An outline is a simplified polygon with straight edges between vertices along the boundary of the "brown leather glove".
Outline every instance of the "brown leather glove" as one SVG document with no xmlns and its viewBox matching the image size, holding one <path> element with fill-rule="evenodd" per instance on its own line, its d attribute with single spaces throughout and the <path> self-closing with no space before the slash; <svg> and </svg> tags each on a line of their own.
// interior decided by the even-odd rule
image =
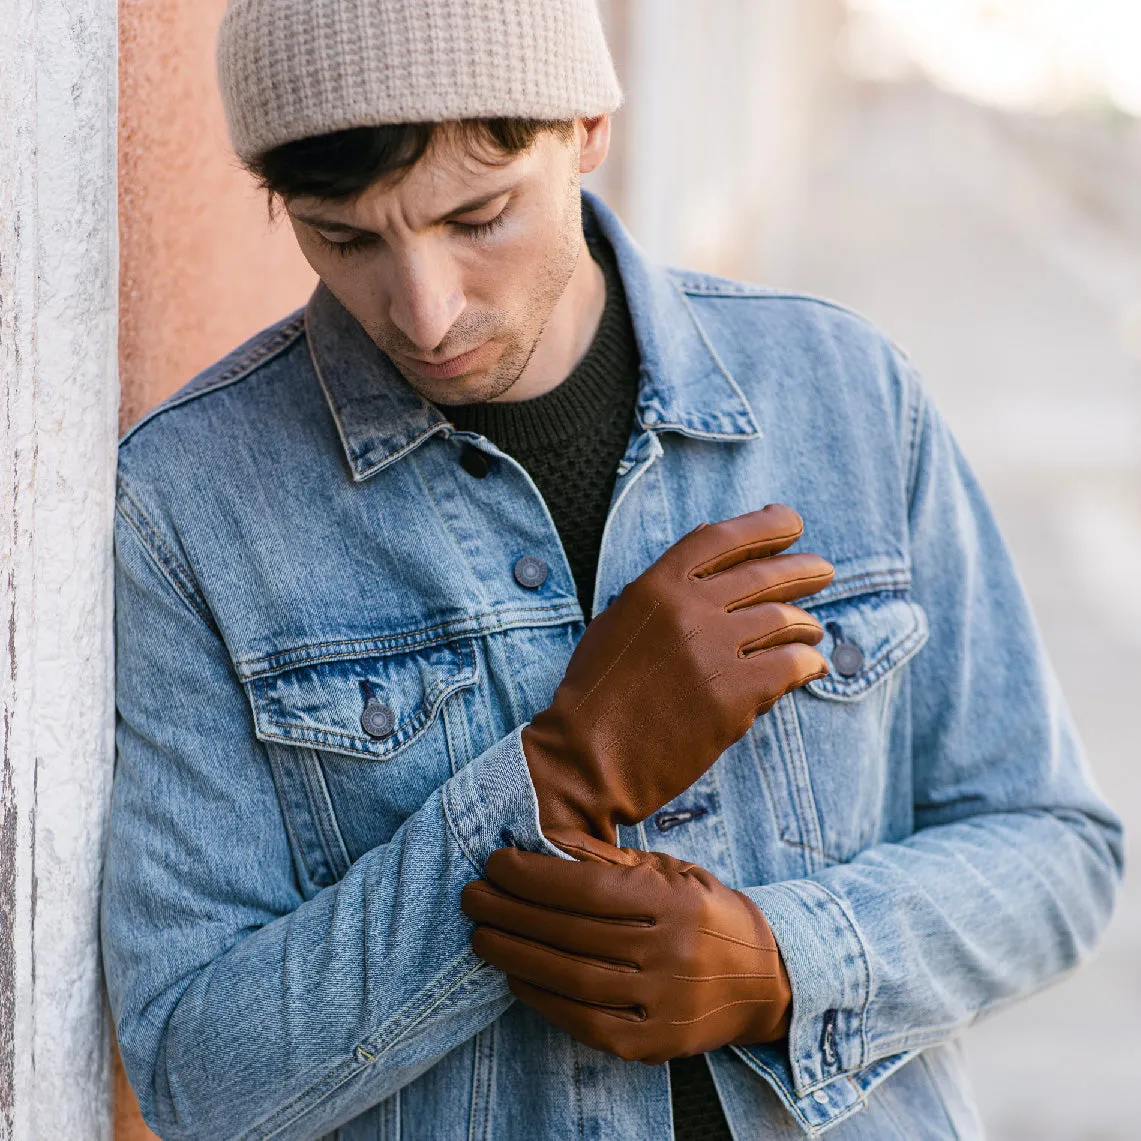
<svg viewBox="0 0 1141 1141">
<path fill-rule="evenodd" d="M 462 910 L 478 924 L 472 943 L 476 955 L 507 973 L 511 991 L 577 1040 L 625 1059 L 656 1064 L 727 1045 L 775 1041 L 787 1035 L 792 997 L 788 977 L 767 921 L 750 898 L 725 886 L 708 871 L 664 854 L 609 848 L 606 864 L 604 846 L 591 842 L 594 861 L 580 862 L 511 849 L 496 850 L 487 861 L 486 879 L 467 884 L 462 895 Z"/>
<path fill-rule="evenodd" d="M 638 823 L 687 789 L 784 694 L 830 672 L 827 662 L 814 647 L 823 637 L 818 621 L 802 610 L 786 604 L 822 589 L 834 577 L 831 565 L 812 553 L 781 554 L 799 538 L 804 526 L 798 514 L 784 505 L 771 505 L 765 509 L 691 531 L 634 581 L 587 627 L 550 705 L 523 730 L 522 744 L 539 803 L 541 829 L 548 840 L 573 853 L 583 833 L 613 844 L 617 825 Z"/>
</svg>

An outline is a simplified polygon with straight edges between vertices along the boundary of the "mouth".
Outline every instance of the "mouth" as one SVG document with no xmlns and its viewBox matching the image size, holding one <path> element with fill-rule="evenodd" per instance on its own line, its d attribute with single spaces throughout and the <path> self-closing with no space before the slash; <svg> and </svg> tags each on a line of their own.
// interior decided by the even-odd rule
<svg viewBox="0 0 1141 1141">
<path fill-rule="evenodd" d="M 441 380 L 452 379 L 462 375 L 477 366 L 480 357 L 488 347 L 488 341 L 474 349 L 439 363 L 433 363 L 414 357 L 404 357 L 412 371 L 427 379 Z"/>
</svg>

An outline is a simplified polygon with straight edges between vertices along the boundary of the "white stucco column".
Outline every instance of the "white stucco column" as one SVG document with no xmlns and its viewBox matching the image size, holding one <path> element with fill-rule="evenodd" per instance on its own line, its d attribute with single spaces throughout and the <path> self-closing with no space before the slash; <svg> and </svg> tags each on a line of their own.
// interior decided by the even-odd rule
<svg viewBox="0 0 1141 1141">
<path fill-rule="evenodd" d="M 98 953 L 98 882 L 113 755 L 111 528 L 117 404 L 116 0 L 0 0 L 0 383 L 4 402 L 0 422 L 0 700 L 0 1138 L 86 1141 L 110 1136 L 110 1044 Z"/>
</svg>

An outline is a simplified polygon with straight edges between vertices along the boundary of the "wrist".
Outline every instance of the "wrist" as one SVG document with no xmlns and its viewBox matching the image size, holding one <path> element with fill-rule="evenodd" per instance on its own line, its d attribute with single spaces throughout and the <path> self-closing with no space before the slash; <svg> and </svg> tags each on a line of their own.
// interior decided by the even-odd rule
<svg viewBox="0 0 1141 1141">
<path fill-rule="evenodd" d="M 616 840 L 613 828 L 607 829 L 597 810 L 603 805 L 603 799 L 573 766 L 566 763 L 556 751 L 547 746 L 542 729 L 533 722 L 522 730 L 521 741 L 525 758 L 538 803 L 540 826 L 545 838 L 565 848 L 567 841 L 584 834 L 612 842 Z"/>
<path fill-rule="evenodd" d="M 743 893 L 736 892 L 750 916 L 756 935 L 755 944 L 758 948 L 757 968 L 760 973 L 771 976 L 766 982 L 770 1001 L 752 1008 L 743 1007 L 747 1022 L 742 1035 L 735 1044 L 742 1045 L 777 1042 L 787 1038 L 791 1024 L 792 1010 L 792 997 L 791 982 L 773 932 L 763 913 L 753 900 Z"/>
</svg>

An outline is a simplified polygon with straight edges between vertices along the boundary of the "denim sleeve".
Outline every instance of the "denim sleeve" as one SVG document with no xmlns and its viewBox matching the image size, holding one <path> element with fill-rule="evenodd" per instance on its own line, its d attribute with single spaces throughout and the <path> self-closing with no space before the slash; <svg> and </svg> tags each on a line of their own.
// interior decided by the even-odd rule
<svg viewBox="0 0 1141 1141">
<path fill-rule="evenodd" d="M 267 757 L 254 735 L 251 712 L 211 616 L 184 565 L 136 510 L 119 511 L 116 532 L 118 695 L 117 757 L 102 898 L 101 935 L 107 984 L 123 1062 L 147 1124 L 165 1139 L 313 1138 L 377 1104 L 499 1016 L 512 1000 L 502 973 L 487 968 L 469 951 L 470 925 L 459 909 L 460 893 L 509 830 L 516 845 L 554 853 L 539 831 L 538 810 L 517 730 L 451 777 L 386 843 L 358 860 L 340 882 L 305 900 L 298 891 L 286 829 Z"/>
<path fill-rule="evenodd" d="M 1099 797 L 1015 570 L 979 487 L 950 434 L 903 361 L 899 365 L 914 424 L 900 485 L 908 487 L 913 599 L 927 611 L 930 643 L 909 665 L 909 694 L 885 739 L 893 742 L 892 773 L 911 768 L 914 797 L 914 834 L 867 849 L 849 862 L 829 867 L 812 877 L 749 890 L 773 926 L 793 983 L 793 1020 L 787 1051 L 752 1049 L 752 1061 L 777 1078 L 778 1092 L 792 1101 L 811 1095 L 824 1104 L 852 1078 L 865 1089 L 918 1051 L 960 1032 L 981 1014 L 1044 986 L 1087 957 L 1108 922 L 1122 873 L 1123 849 L 1120 822 Z"/>
</svg>

